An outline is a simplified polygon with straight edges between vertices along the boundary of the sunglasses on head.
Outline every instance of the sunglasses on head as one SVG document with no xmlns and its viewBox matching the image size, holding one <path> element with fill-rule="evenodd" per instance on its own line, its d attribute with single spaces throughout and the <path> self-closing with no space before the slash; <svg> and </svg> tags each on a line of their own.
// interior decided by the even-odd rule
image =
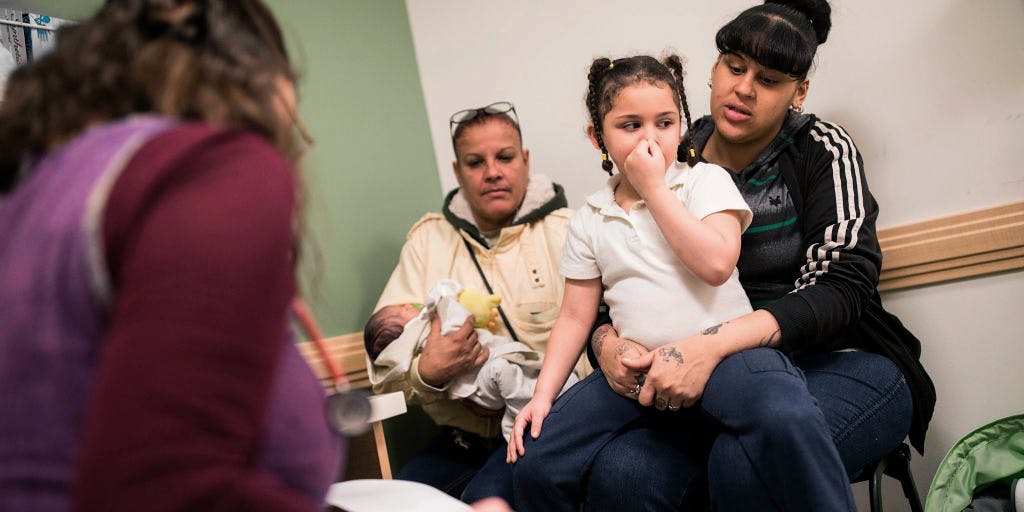
<svg viewBox="0 0 1024 512">
<path fill-rule="evenodd" d="M 495 115 L 508 114 L 518 128 L 519 122 L 513 103 L 505 101 L 493 103 L 483 107 L 466 109 L 457 112 L 450 117 L 450 131 L 453 138 L 457 129 L 460 124 L 468 122 L 482 115 Z"/>
</svg>

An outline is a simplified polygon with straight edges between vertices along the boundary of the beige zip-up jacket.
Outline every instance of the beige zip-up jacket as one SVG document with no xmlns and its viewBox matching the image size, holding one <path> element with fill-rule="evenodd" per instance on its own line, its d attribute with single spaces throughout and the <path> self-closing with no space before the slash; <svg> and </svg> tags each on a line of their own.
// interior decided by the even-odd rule
<svg viewBox="0 0 1024 512">
<path fill-rule="evenodd" d="M 390 305 L 423 302 L 430 288 L 441 278 L 450 278 L 468 288 L 487 290 L 467 250 L 465 241 L 469 242 L 495 293 L 502 298 L 502 307 L 521 342 L 543 353 L 562 300 L 564 281 L 558 272 L 572 211 L 566 208 L 562 189 L 545 176 L 533 174 L 521 211 L 513 225 L 502 229 L 491 247 L 480 235 L 473 224 L 466 202 L 455 190 L 446 199 L 445 214 L 429 213 L 422 217 L 409 231 L 396 268 L 393 272 L 374 310 Z M 500 433 L 499 418 L 483 418 L 473 413 L 459 401 L 447 399 L 444 388 L 435 388 L 423 382 L 418 372 L 419 355 L 415 355 L 404 380 L 385 382 L 373 387 L 375 392 L 403 391 L 409 403 L 420 404 L 437 424 L 453 426 L 486 437 L 494 437 Z M 584 356 L 576 367 L 581 376 L 592 371 Z M 509 336 L 504 324 L 499 322 L 496 334 Z M 369 372 L 375 371 L 369 363 Z"/>
</svg>

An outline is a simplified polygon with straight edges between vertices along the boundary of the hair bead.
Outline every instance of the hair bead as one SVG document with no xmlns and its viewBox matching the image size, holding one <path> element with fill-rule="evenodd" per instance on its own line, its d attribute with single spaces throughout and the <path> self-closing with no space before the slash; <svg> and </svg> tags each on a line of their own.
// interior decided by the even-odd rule
<svg viewBox="0 0 1024 512">
<path fill-rule="evenodd" d="M 602 152 L 602 161 L 601 168 L 605 171 L 610 175 L 612 175 L 613 164 L 608 156 L 607 152 Z"/>
</svg>

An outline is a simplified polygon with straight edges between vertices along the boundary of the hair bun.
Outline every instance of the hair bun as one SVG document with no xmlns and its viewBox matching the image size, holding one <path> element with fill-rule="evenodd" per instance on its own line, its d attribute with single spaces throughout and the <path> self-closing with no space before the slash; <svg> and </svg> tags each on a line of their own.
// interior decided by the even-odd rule
<svg viewBox="0 0 1024 512">
<path fill-rule="evenodd" d="M 765 4 L 775 4 L 785 6 L 793 9 L 801 13 L 810 21 L 819 45 L 826 42 L 831 26 L 831 8 L 827 0 L 765 0 Z"/>
</svg>

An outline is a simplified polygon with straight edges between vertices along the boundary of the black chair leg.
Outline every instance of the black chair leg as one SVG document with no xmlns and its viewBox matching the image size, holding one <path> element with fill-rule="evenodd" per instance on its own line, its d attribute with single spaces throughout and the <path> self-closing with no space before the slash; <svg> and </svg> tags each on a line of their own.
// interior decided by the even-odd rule
<svg viewBox="0 0 1024 512">
<path fill-rule="evenodd" d="M 898 449 L 898 453 L 892 458 L 893 460 L 890 466 L 889 472 L 900 481 L 903 492 L 909 503 L 912 512 L 923 512 L 923 508 L 919 497 L 910 467 L 910 456 L 909 449 L 905 443 Z"/>
<path fill-rule="evenodd" d="M 872 475 L 869 481 L 869 491 L 871 512 L 883 512 L 882 501 L 882 479 L 888 463 L 888 456 L 878 462 Z"/>
<path fill-rule="evenodd" d="M 853 483 L 861 482 L 867 479 L 869 486 L 870 508 L 871 512 L 882 512 L 883 508 L 882 491 L 883 475 L 888 475 L 899 480 L 904 494 L 908 502 L 911 512 L 924 512 L 916 487 L 910 467 L 911 454 L 909 445 L 902 443 L 898 447 L 880 460 L 873 466 L 869 466 L 854 478 Z"/>
</svg>

